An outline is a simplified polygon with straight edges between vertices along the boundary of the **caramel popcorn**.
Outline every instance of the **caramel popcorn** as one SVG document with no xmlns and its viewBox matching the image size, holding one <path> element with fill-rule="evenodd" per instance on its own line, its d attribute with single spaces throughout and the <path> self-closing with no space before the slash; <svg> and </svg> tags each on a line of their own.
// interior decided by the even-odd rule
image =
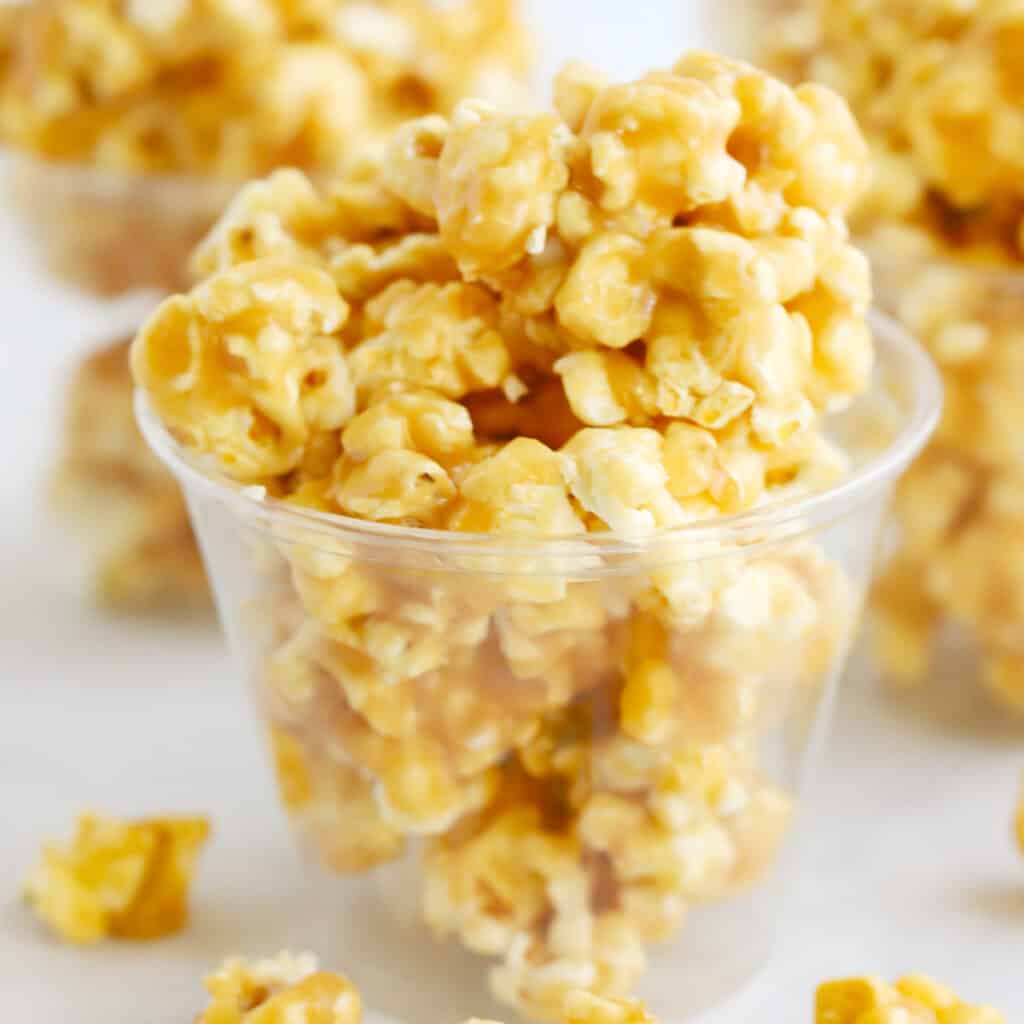
<svg viewBox="0 0 1024 1024">
<path fill-rule="evenodd" d="M 184 501 L 172 476 L 148 449 L 137 430 L 132 407 L 132 381 L 129 363 L 129 339 L 105 346 L 82 362 L 74 374 L 68 398 L 63 451 L 53 484 L 53 495 L 60 511 L 87 542 L 94 562 L 92 588 L 98 600 L 106 606 L 124 610 L 179 609 L 208 609 L 209 601 L 205 577 Z"/>
<path fill-rule="evenodd" d="M 126 822 L 87 813 L 79 818 L 75 835 L 69 845 L 47 844 L 41 860 L 26 881 L 25 894 L 36 912 L 65 942 L 87 945 L 108 937 L 137 940 L 155 939 L 181 930 L 187 922 L 187 891 L 201 849 L 209 834 L 209 824 L 201 818 L 160 819 Z"/>
<path fill-rule="evenodd" d="M 239 959 L 228 960 L 205 981 L 211 999 L 205 1011 L 196 1018 L 195 1024 L 286 1024 L 302 1022 L 321 1024 L 359 1024 L 362 1018 L 361 998 L 355 988 L 344 976 L 319 970 L 316 958 L 310 954 L 296 956 L 283 952 L 273 959 L 250 962 Z"/>
<path fill-rule="evenodd" d="M 723 899 L 771 870 L 795 803 L 760 763 L 758 738 L 789 712 L 811 714 L 856 619 L 856 594 L 801 524 L 785 539 L 691 541 L 682 527 L 804 495 L 835 482 L 847 469 L 822 424 L 865 388 L 872 364 L 867 265 L 848 243 L 843 213 L 865 181 L 866 152 L 842 103 L 820 88 L 793 90 L 739 62 L 693 53 L 672 69 L 621 87 L 575 65 L 557 83 L 557 113 L 508 113 L 475 101 L 399 128 L 384 165 L 371 158 L 322 189 L 291 170 L 243 190 L 194 256 L 201 284 L 166 301 L 137 336 L 134 369 L 152 409 L 200 468 L 261 491 L 261 508 L 287 510 L 272 531 L 243 531 L 265 558 L 268 587 L 257 587 L 243 617 L 258 643 L 252 671 L 270 727 L 281 792 L 305 839 L 336 871 L 360 872 L 409 852 L 421 859 L 422 911 L 432 929 L 493 960 L 488 977 L 496 997 L 538 1019 L 560 1021 L 570 991 L 620 998 L 645 974 L 650 945 L 676 937 L 691 905 Z"/>
<path fill-rule="evenodd" d="M 1020 353 L 1024 307 L 1024 283 L 1010 270 L 954 263 L 915 229 L 893 226 L 876 232 L 877 263 L 885 272 L 882 299 L 922 339 L 942 371 L 946 388 L 945 412 L 933 443 L 899 485 L 895 506 L 901 529 L 902 544 L 879 584 L 875 603 L 877 646 L 882 660 L 895 679 L 915 682 L 928 676 L 934 639 L 946 621 L 967 628 L 982 657 L 982 683 L 1005 707 L 1024 710 L 1024 455 L 1012 427 L 1019 415 L 1017 397 L 1024 382 L 1024 365 Z"/>
<path fill-rule="evenodd" d="M 902 1024 L 906 1022 L 925 1024 L 942 1024 L 955 1021 L 959 1024 L 1005 1024 L 1005 1016 L 991 1007 L 971 1006 L 959 999 L 950 989 L 922 976 L 907 976 L 891 986 L 877 979 L 859 979 L 826 983 L 818 989 L 815 1008 L 815 1024 Z"/>
<path fill-rule="evenodd" d="M 242 181 L 282 166 L 298 166 L 314 174 L 333 173 L 358 155 L 378 148 L 392 129 L 409 117 L 451 111 L 462 97 L 484 95 L 504 104 L 519 102 L 531 51 L 515 0 L 468 0 L 451 7 L 425 0 L 328 0 L 315 4 L 270 0 L 122 4 L 111 0 L 17 1 L 0 9 L 0 139 L 14 151 L 11 186 L 14 207 L 41 244 L 46 261 L 57 275 L 93 292 L 112 296 L 140 286 L 171 290 L 187 287 L 186 258 Z"/>
<path fill-rule="evenodd" d="M 334 0 L 313 7 L 288 0 L 252 0 L 244 4 L 194 0 L 173 4 L 119 4 L 108 0 L 62 0 L 45 4 L 15 4 L 0 23 L 0 130 L 11 144 L 51 160 L 90 164 L 120 172 L 194 174 L 241 180 L 286 164 L 333 170 L 349 154 L 409 117 L 450 109 L 465 95 L 512 96 L 528 62 L 528 46 L 514 6 L 506 0 L 473 0 L 448 9 L 420 0 L 374 3 Z"/>
<path fill-rule="evenodd" d="M 876 593 L 877 646 L 884 665 L 896 680 L 916 681 L 928 676 L 934 639 L 945 622 L 964 627 L 981 654 L 983 683 L 1004 705 L 1024 710 L 1024 553 L 1019 539 L 1024 525 L 1024 451 L 1016 440 L 1020 390 L 1024 383 L 1019 326 L 1024 309 L 1024 150 L 1019 144 L 1024 114 L 1017 78 L 1024 55 L 1021 5 L 992 0 L 960 5 L 943 1 L 849 4 L 827 0 L 787 4 L 773 62 L 795 80 L 811 76 L 843 92 L 861 119 L 876 157 L 875 187 L 856 212 L 855 222 L 867 241 L 878 272 L 881 302 L 923 340 L 943 373 L 947 398 L 942 424 L 932 445 L 901 485 L 897 505 L 902 541 Z"/>
<path fill-rule="evenodd" d="M 768 62 L 794 81 L 816 79 L 844 94 L 863 124 L 877 156 L 875 186 L 857 217 L 865 225 L 895 221 L 918 224 L 957 245 L 969 240 L 989 242 L 1011 260 L 1019 259 L 1024 200 L 1021 178 L 1024 150 L 1014 144 L 1023 115 L 1014 77 L 1021 58 L 1019 5 L 990 0 L 955 5 L 941 0 L 860 3 L 855 7 L 837 0 L 802 0 L 784 3 L 781 19 L 773 5 L 760 5 L 774 17 Z"/>
</svg>

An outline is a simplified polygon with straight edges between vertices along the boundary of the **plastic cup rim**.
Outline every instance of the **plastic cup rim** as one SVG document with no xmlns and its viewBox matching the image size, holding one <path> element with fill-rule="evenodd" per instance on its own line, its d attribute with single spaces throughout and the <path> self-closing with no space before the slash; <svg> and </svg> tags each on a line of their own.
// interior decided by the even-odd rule
<svg viewBox="0 0 1024 1024">
<path fill-rule="evenodd" d="M 213 466 L 210 459 L 186 451 L 156 417 L 144 392 L 135 389 L 135 414 L 145 441 L 176 477 L 187 495 L 200 494 L 231 506 L 239 516 L 272 532 L 281 526 L 299 531 L 311 546 L 316 533 L 366 545 L 447 555 L 453 554 L 547 558 L 587 552 L 598 556 L 635 555 L 680 545 L 687 550 L 720 553 L 723 547 L 758 545 L 782 537 L 792 539 L 834 521 L 875 496 L 879 489 L 893 483 L 925 446 L 937 426 L 941 412 L 943 388 L 938 370 L 911 333 L 887 315 L 874 310 L 869 318 L 876 337 L 878 363 L 887 359 L 900 367 L 910 387 L 909 414 L 894 439 L 836 485 L 792 501 L 771 503 L 734 515 L 691 523 L 636 538 L 613 532 L 556 537 L 515 538 L 378 523 L 295 506 L 265 495 L 260 488 L 234 481 Z"/>
</svg>

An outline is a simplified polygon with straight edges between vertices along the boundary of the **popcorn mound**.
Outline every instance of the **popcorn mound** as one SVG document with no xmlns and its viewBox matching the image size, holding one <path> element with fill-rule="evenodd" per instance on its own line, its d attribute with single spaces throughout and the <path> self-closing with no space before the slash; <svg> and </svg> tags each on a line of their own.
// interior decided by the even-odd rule
<svg viewBox="0 0 1024 1024">
<path fill-rule="evenodd" d="M 47 844 L 41 860 L 26 881 L 25 893 L 36 913 L 61 939 L 74 944 L 90 944 L 105 938 L 149 940 L 179 932 L 188 921 L 187 893 L 200 852 L 209 835 L 209 824 L 202 818 L 173 818 L 125 822 L 90 814 L 80 816 L 73 840 L 66 846 Z"/>
<path fill-rule="evenodd" d="M 92 588 L 97 599 L 109 608 L 131 611 L 209 609 L 209 596 L 202 564 L 182 496 L 172 476 L 147 447 L 136 426 L 132 401 L 133 386 L 129 362 L 129 338 L 105 346 L 82 361 L 74 373 L 68 396 L 63 449 L 51 491 L 61 515 L 78 530 L 94 561 Z"/>
<path fill-rule="evenodd" d="M 877 979 L 861 979 L 831 982 L 820 987 L 817 994 L 815 1016 L 815 1024 L 931 1024 L 1007 1024 L 1004 1015 L 990 1007 L 968 1005 L 960 1000 L 950 989 L 922 976 L 911 976 L 901 979 L 893 987 Z"/>
<path fill-rule="evenodd" d="M 113 296 L 134 288 L 188 288 L 187 256 L 225 206 L 238 183 L 281 166 L 299 166 L 313 173 L 333 173 L 356 154 L 376 148 L 404 119 L 436 111 L 448 112 L 466 95 L 487 95 L 502 103 L 521 97 L 531 49 L 514 0 L 468 0 L 443 6 L 428 0 L 184 0 L 123 3 L 118 0 L 17 1 L 0 9 L 0 140 L 12 149 L 11 204 L 39 244 L 51 272 L 95 294 Z"/>
<path fill-rule="evenodd" d="M 868 226 L 889 221 L 912 224 L 956 247 L 978 242 L 1012 262 L 1024 257 L 1024 147 L 1020 143 L 1024 112 L 1020 97 L 1019 71 L 1024 50 L 1021 33 L 1024 16 L 1019 5 L 995 0 L 952 5 L 944 0 L 868 0 L 853 6 L 840 0 L 785 0 L 783 17 L 777 17 L 778 3 L 764 4 L 776 17 L 767 62 L 791 81 L 817 80 L 843 94 L 864 127 L 876 157 L 875 183 L 857 215 L 857 222 Z"/>
<path fill-rule="evenodd" d="M 489 978 L 497 996 L 535 1018 L 559 1021 L 570 990 L 622 997 L 644 973 L 649 946 L 676 936 L 690 904 L 721 899 L 769 872 L 795 804 L 760 764 L 759 740 L 785 716 L 811 714 L 847 643 L 858 609 L 846 577 L 812 537 L 791 535 L 748 546 L 665 531 L 813 493 L 843 476 L 845 457 L 824 439 L 823 420 L 865 389 L 873 361 L 867 262 L 849 243 L 843 215 L 867 181 L 867 151 L 844 104 L 820 86 L 791 89 L 744 64 L 694 52 L 670 70 L 619 86 L 576 64 L 558 78 L 555 113 L 507 113 L 476 101 L 399 127 L 382 162 L 370 158 L 319 190 L 297 171 L 282 171 L 243 190 L 193 257 L 200 284 L 166 301 L 138 335 L 132 367 L 155 413 L 188 452 L 238 484 L 263 488 L 270 502 L 347 517 L 325 530 L 312 515 L 248 534 L 262 578 L 243 611 L 284 802 L 323 861 L 338 871 L 364 871 L 410 851 L 421 858 L 424 915 L 434 931 L 495 960 Z M 443 541 L 379 548 L 357 523 L 446 531 Z M 602 542 L 626 544 L 620 570 L 609 573 Z"/>
<path fill-rule="evenodd" d="M 171 3 L 121 3 L 116 0 L 57 0 L 43 4 L 18 2 L 0 12 L 0 134 L 13 146 L 52 161 L 86 164 L 118 172 L 201 175 L 238 181 L 288 164 L 329 170 L 409 117 L 450 109 L 466 95 L 517 96 L 530 51 L 523 26 L 510 0 L 470 0 L 442 7 L 425 0 L 387 0 L 371 3 L 342 0 L 177 0 Z"/>
<path fill-rule="evenodd" d="M 929 676 L 934 636 L 944 622 L 965 626 L 982 653 L 984 685 L 1007 707 L 1024 713 L 1024 451 L 1015 438 L 1024 383 L 1024 148 L 1020 143 L 1024 112 L 1019 72 L 1024 63 L 1024 12 L 1019 5 L 989 0 L 956 6 L 941 1 L 851 4 L 828 0 L 789 5 L 775 64 L 793 78 L 813 77 L 844 92 L 864 125 L 878 161 L 874 189 L 856 213 L 856 224 L 868 240 L 880 282 L 880 300 L 921 338 L 942 370 L 947 392 L 944 421 L 931 446 L 901 484 L 896 508 L 903 527 L 903 544 L 877 591 L 876 612 L 879 655 L 894 678 L 914 683 Z"/>
</svg>

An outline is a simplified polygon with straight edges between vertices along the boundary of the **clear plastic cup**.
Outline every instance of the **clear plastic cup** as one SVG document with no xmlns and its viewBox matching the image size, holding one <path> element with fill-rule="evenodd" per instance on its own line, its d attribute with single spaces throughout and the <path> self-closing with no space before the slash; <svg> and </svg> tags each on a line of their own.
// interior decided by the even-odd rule
<svg viewBox="0 0 1024 1024">
<path fill-rule="evenodd" d="M 106 609 L 118 612 L 166 613 L 209 609 L 208 593 L 181 496 L 171 475 L 153 458 L 138 432 L 131 411 L 132 382 L 127 356 L 117 341 L 131 335 L 153 306 L 154 296 L 189 288 L 189 255 L 228 203 L 237 184 L 198 177 L 120 173 L 84 165 L 48 161 L 10 149 L 4 153 L 5 201 L 19 246 L 42 271 L 60 284 L 73 287 L 91 301 L 108 330 L 84 350 L 72 372 L 65 407 L 66 428 L 51 493 L 60 516 L 87 544 L 90 564 L 87 568 L 89 593 Z"/>
<path fill-rule="evenodd" d="M 877 587 L 875 645 L 883 670 L 896 681 L 915 682 L 930 675 L 939 646 L 952 625 L 979 655 L 979 679 L 1002 704 L 1024 714 L 1024 403 L 1024 272 L 939 256 L 921 233 L 897 227 L 879 228 L 864 242 L 874 265 L 879 303 L 919 336 L 941 371 L 947 393 L 944 414 L 932 442 L 901 483 L 894 507 L 899 526 L 889 561 Z"/>
<path fill-rule="evenodd" d="M 373 1011 L 409 1019 L 510 1013 L 492 1004 L 487 988 L 534 1020 L 557 1014 L 565 989 L 577 986 L 640 994 L 664 1021 L 681 1021 L 734 994 L 770 954 L 780 907 L 794 882 L 785 866 L 804 783 L 816 760 L 869 580 L 879 531 L 895 480 L 924 445 L 939 415 L 941 385 L 922 350 L 895 323 L 877 320 L 878 367 L 871 392 L 834 420 L 834 431 L 853 463 L 847 479 L 825 492 L 638 541 L 611 534 L 548 540 L 520 540 L 384 526 L 296 509 L 228 481 L 177 445 L 139 395 L 136 406 L 144 434 L 184 487 L 234 656 L 257 701 L 286 806 L 303 849 L 321 869 L 321 905 L 330 922 L 330 946 L 317 952 L 352 975 Z"/>
<path fill-rule="evenodd" d="M 8 205 L 29 246 L 49 274 L 96 297 L 113 298 L 144 288 L 171 293 L 188 287 L 188 256 L 238 188 L 238 184 L 197 177 L 119 173 L 86 165 L 52 162 L 10 150 L 6 155 Z"/>
</svg>

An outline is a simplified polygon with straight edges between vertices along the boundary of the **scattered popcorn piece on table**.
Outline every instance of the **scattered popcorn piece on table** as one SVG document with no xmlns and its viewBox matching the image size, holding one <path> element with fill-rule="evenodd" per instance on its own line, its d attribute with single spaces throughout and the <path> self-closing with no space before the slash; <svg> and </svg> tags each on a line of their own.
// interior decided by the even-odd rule
<svg viewBox="0 0 1024 1024">
<path fill-rule="evenodd" d="M 315 1024 L 361 1024 L 362 1008 L 359 993 L 349 981 L 340 975 L 319 970 L 316 958 L 310 954 L 296 956 L 282 951 L 276 958 L 252 962 L 239 959 L 230 959 L 205 980 L 211 999 L 205 1011 L 196 1018 L 195 1024 Z"/>
<path fill-rule="evenodd" d="M 826 983 L 817 990 L 814 1024 L 955 1024 L 1007 1024 L 1004 1015 L 990 1007 L 972 1006 L 960 1000 L 950 989 L 922 976 L 907 976 L 891 986 L 877 979 L 856 979 Z"/>
<path fill-rule="evenodd" d="M 198 856 L 209 835 L 209 824 L 203 818 L 169 818 L 126 822 L 87 813 L 79 818 L 75 834 L 69 844 L 46 844 L 41 860 L 27 879 L 25 893 L 36 914 L 63 940 L 84 945 L 106 938 L 149 940 L 175 933 L 186 925 L 188 913 L 188 889 L 197 865 Z"/>
</svg>

